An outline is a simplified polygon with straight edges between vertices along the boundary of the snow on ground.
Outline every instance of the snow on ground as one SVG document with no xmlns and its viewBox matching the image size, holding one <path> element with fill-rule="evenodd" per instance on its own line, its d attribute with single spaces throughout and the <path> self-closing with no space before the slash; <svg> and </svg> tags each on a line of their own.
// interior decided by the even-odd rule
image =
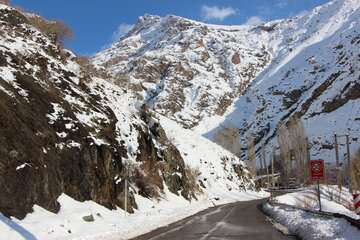
<svg viewBox="0 0 360 240">
<path fill-rule="evenodd" d="M 352 226 L 344 219 L 332 218 L 324 217 L 306 212 L 302 210 L 295 210 L 292 208 L 279 206 L 271 207 L 268 203 L 264 208 L 265 211 L 273 217 L 275 221 L 287 227 L 290 232 L 297 235 L 302 239 L 311 240 L 333 240 L 337 239 L 348 240 L 352 240 L 359 239 L 360 235 L 360 231 L 356 228 Z"/>
<path fill-rule="evenodd" d="M 272 60 L 251 83 L 247 91 L 234 102 L 224 115 L 226 119 L 218 124 L 211 124 L 215 127 L 205 134 L 210 140 L 226 127 L 235 127 L 241 129 L 242 145 L 246 145 L 247 136 L 252 135 L 257 137 L 264 136 L 256 147 L 257 149 L 265 142 L 266 152 L 270 155 L 273 147 L 277 145 L 276 132 L 279 122 L 287 121 L 289 116 L 299 113 L 303 122 L 307 136 L 312 146 L 311 157 L 315 159 L 324 159 L 328 162 L 335 162 L 334 150 L 324 147 L 333 145 L 334 133 L 343 134 L 349 134 L 351 138 L 350 150 L 354 153 L 359 147 L 359 141 L 360 131 L 358 122 L 360 112 L 359 98 L 346 98 L 343 93 L 347 91 L 345 86 L 352 86 L 359 83 L 359 61 L 352 57 L 359 55 L 359 48 L 353 39 L 359 35 L 359 24 L 360 10 L 360 0 L 335 0 L 318 7 L 304 15 L 278 21 L 273 31 L 269 32 L 269 41 L 264 43 L 271 52 Z M 347 100 L 335 108 L 325 109 L 325 105 L 340 98 Z M 336 74 L 341 75 L 322 91 L 320 86 L 325 86 Z M 198 126 L 201 132 L 206 128 L 202 126 Z M 271 26 L 272 22 L 269 22 L 267 26 Z M 347 60 L 340 61 L 341 57 Z M 296 97 L 295 92 L 299 93 Z"/>
<path fill-rule="evenodd" d="M 179 150 L 186 164 L 200 172 L 199 179 L 204 183 L 203 194 L 198 197 L 198 201 L 189 202 L 182 197 L 177 196 L 171 193 L 166 189 L 160 201 L 147 199 L 135 194 L 135 198 L 139 208 L 134 214 L 125 216 L 125 212 L 120 209 L 110 210 L 92 201 L 79 202 L 64 194 L 59 197 L 58 201 L 61 206 L 60 212 L 56 214 L 50 212 L 38 206 L 34 206 L 34 213 L 28 214 L 24 220 L 9 219 L 0 214 L 0 239 L 18 240 L 81 240 L 115 240 L 128 239 L 166 225 L 194 214 L 200 211 L 216 205 L 239 201 L 252 200 L 268 196 L 263 192 L 255 192 L 248 190 L 252 185 L 247 176 L 243 178 L 237 178 L 232 165 L 244 166 L 242 162 L 235 156 L 219 146 L 189 130 L 184 129 L 171 120 L 159 116 L 160 122 L 163 126 L 168 137 Z M 92 83 L 92 92 L 108 99 L 103 103 L 109 105 L 119 120 L 117 127 L 118 135 L 124 140 L 129 152 L 128 160 L 135 160 L 131 153 L 137 153 L 137 134 L 129 128 L 133 124 L 140 124 L 140 120 L 136 116 L 136 101 L 127 99 L 133 97 L 114 85 L 101 79 L 95 79 Z M 48 115 L 49 121 L 54 122 L 62 117 L 63 109 L 53 102 L 53 112 Z M 82 218 L 91 215 L 95 218 L 93 222 L 87 222 Z M 248 171 L 244 169 L 244 176 Z"/>
<path fill-rule="evenodd" d="M 270 204 L 266 204 L 264 210 L 274 218 L 274 220 L 287 227 L 290 232 L 297 235 L 303 239 L 360 239 L 360 231 L 349 223 L 344 219 L 322 216 L 285 206 L 271 206 Z M 337 186 L 331 186 L 321 185 L 321 198 L 322 210 L 326 212 L 338 213 L 346 215 L 355 219 L 360 219 L 352 210 L 352 197 L 347 188 L 342 188 L 341 193 Z M 305 188 L 298 192 L 290 193 L 274 198 L 275 202 L 285 204 L 302 208 L 306 208 L 314 210 L 319 210 L 319 206 L 317 198 L 315 185 L 311 187 Z"/>
<path fill-rule="evenodd" d="M 219 200 L 211 200 L 204 194 L 198 201 L 190 202 L 181 197 L 175 195 L 166 190 L 162 200 L 158 202 L 143 198 L 143 197 L 136 195 L 136 200 L 139 206 L 139 210 L 130 215 L 119 209 L 110 211 L 106 208 L 91 201 L 81 202 L 76 201 L 65 194 L 61 195 L 58 200 L 61 205 L 61 211 L 57 214 L 51 213 L 38 206 L 34 206 L 34 212 L 27 215 L 25 219 L 20 221 L 13 218 L 10 220 L 0 214 L 0 228 L 1 238 L 12 240 L 75 240 L 118 240 L 131 238 L 169 224 L 192 215 L 200 211 L 213 206 L 213 201 L 216 205 L 239 201 L 246 201 L 260 198 L 264 194 L 249 191 L 245 192 L 236 191 L 230 192 L 223 190 L 223 194 L 219 192 L 223 197 Z M 83 217 L 92 215 L 94 218 L 94 222 L 86 222 Z"/>
<path fill-rule="evenodd" d="M 245 167 L 247 166 L 233 154 L 207 139 L 197 134 L 191 130 L 184 129 L 175 122 L 165 117 L 159 116 L 161 125 L 164 129 L 169 139 L 177 148 L 180 152 L 186 164 L 187 164 L 192 168 L 197 170 L 200 174 L 199 179 L 203 182 L 206 187 L 206 193 L 213 197 L 221 196 L 222 189 L 227 189 L 231 195 L 231 191 L 244 190 L 250 188 L 253 183 L 248 181 L 248 171 L 244 168 L 244 179 L 235 177 L 236 175 L 233 165 L 237 165 Z"/>
<path fill-rule="evenodd" d="M 355 214 L 352 200 L 352 196 L 347 188 L 342 188 L 341 193 L 337 186 L 329 185 L 321 185 L 321 198 L 322 210 L 326 212 L 338 213 L 346 215 L 355 219 L 360 219 L 360 217 Z M 275 198 L 276 202 L 314 210 L 319 210 L 319 203 L 318 203 L 316 186 L 312 186 L 314 187 L 306 188 L 299 192 L 291 193 L 280 196 Z"/>
</svg>

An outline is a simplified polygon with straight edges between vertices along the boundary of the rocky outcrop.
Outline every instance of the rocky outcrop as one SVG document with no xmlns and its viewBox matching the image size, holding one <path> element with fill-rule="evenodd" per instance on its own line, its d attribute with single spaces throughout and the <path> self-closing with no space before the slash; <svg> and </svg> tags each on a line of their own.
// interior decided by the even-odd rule
<svg viewBox="0 0 360 240">
<path fill-rule="evenodd" d="M 254 78 L 270 61 L 270 53 L 258 37 L 250 33 L 250 27 L 231 30 L 225 28 L 219 28 L 175 16 L 160 17 L 147 15 L 139 18 L 138 22 L 128 34 L 115 43 L 109 48 L 97 54 L 91 61 L 100 69 L 115 77 L 126 75 L 132 76 L 129 79 L 130 84 L 141 84 L 142 88 L 130 89 L 141 95 L 144 103 L 157 112 L 170 118 L 180 123 L 187 128 L 191 128 L 199 124 L 203 118 L 217 114 L 222 115 L 236 98 L 240 96 Z M 118 81 L 119 85 L 129 86 L 129 83 Z"/>
<path fill-rule="evenodd" d="M 57 200 L 62 192 L 79 201 L 92 200 L 108 208 L 125 207 L 125 179 L 129 179 L 128 211 L 132 212 L 137 205 L 133 194 L 140 194 L 146 197 L 154 197 L 148 190 L 148 185 L 157 185 L 156 193 L 160 194 L 164 184 L 168 185 L 170 191 L 190 199 L 195 197 L 194 190 L 187 185 L 185 165 L 175 146 L 169 143 L 160 126 L 152 123 L 148 112 L 143 112 L 141 119 L 135 109 L 123 108 L 113 104 L 109 97 L 121 98 L 126 92 L 115 87 L 105 94 L 108 89 L 91 78 L 91 74 L 83 72 L 83 68 L 76 63 L 76 57 L 70 52 L 60 47 L 51 39 L 32 27 L 24 14 L 9 7 L 0 8 L 0 182 L 0 212 L 7 216 L 14 216 L 20 219 L 30 212 L 35 204 L 55 213 L 61 208 Z M 135 150 L 137 153 L 136 160 L 140 165 L 130 175 L 124 160 L 129 160 Z M 132 150 L 130 144 L 130 135 L 138 135 L 136 142 L 131 144 L 138 145 L 138 149 Z M 130 133 L 122 134 L 123 129 L 130 129 Z"/>
</svg>

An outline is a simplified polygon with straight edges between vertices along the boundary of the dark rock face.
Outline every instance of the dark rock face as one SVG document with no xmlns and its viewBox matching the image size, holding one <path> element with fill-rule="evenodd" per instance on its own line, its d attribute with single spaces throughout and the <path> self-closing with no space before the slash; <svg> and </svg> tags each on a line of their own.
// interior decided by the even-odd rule
<svg viewBox="0 0 360 240">
<path fill-rule="evenodd" d="M 241 63 L 239 62 L 241 62 L 239 53 L 236 52 L 232 57 L 232 63 L 236 65 L 239 64 Z"/>
<path fill-rule="evenodd" d="M 76 74 L 64 65 L 72 61 L 70 55 L 64 50 L 53 44 L 51 40 L 29 26 L 25 16 L 15 10 L 2 9 L 0 13 L 0 34 L 10 46 L 15 36 L 24 45 L 24 49 L 14 50 L 6 46 L 0 46 L 0 190 L 0 212 L 7 216 L 14 216 L 20 219 L 32 210 L 33 205 L 36 204 L 52 212 L 57 212 L 60 208 L 57 198 L 63 193 L 79 201 L 92 200 L 111 209 L 117 206 L 124 208 L 125 188 L 124 181 L 126 174 L 124 170 L 123 160 L 127 155 L 127 150 L 117 139 L 116 127 L 119 123 L 114 112 L 105 103 L 105 97 L 93 93 L 85 83 L 92 79 L 83 79 L 86 74 Z M 165 134 L 160 126 L 150 130 L 149 113 L 144 113 L 144 121 L 138 126 L 134 126 L 139 132 L 138 161 L 148 168 L 138 172 L 146 178 L 151 172 L 158 188 L 163 189 L 163 178 L 173 192 L 179 192 L 190 200 L 193 191 L 186 186 L 186 175 L 184 171 L 184 163 L 177 149 L 168 142 Z M 128 201 L 128 211 L 132 212 L 137 206 L 133 195 L 136 191 L 146 197 L 154 197 L 138 184 L 141 178 L 135 175 L 127 178 L 137 185 L 138 189 L 129 188 Z M 171 177 L 174 172 L 180 172 L 183 177 L 178 179 Z M 154 141 L 161 141 L 162 151 L 155 146 Z"/>
<path fill-rule="evenodd" d="M 194 191 L 197 186 L 191 186 L 189 183 L 189 172 L 186 171 L 186 167 L 183 158 L 178 150 L 168 139 L 163 128 L 150 117 L 145 106 L 144 107 L 142 113 L 143 120 L 149 125 L 149 131 L 145 132 L 140 130 L 139 141 L 141 150 L 137 157 L 137 161 L 143 162 L 144 178 L 147 178 L 148 184 L 157 186 L 161 190 L 163 190 L 162 178 L 172 193 L 179 195 L 180 194 L 186 199 L 190 200 L 196 197 Z M 144 189 L 141 191 L 146 193 L 145 196 L 150 195 L 149 191 L 142 187 L 140 182 L 138 182 L 138 187 Z M 153 143 L 153 139 L 161 146 L 159 150 Z"/>
<path fill-rule="evenodd" d="M 0 188 L 4 189 L 0 197 L 0 212 L 21 218 L 31 210 L 34 203 L 56 212 L 59 208 L 56 198 L 63 192 L 81 201 L 88 200 L 93 200 L 110 208 L 116 207 L 117 199 L 116 187 L 111 178 L 122 171 L 121 161 L 124 151 L 115 141 L 114 136 L 110 133 L 115 131 L 113 118 L 108 124 L 104 124 L 99 130 L 112 145 L 96 145 L 93 140 L 89 138 L 92 129 L 80 123 L 74 114 L 70 105 L 62 99 L 62 91 L 71 89 L 70 82 L 65 80 L 58 86 L 48 82 L 50 88 L 46 89 L 40 85 L 39 81 L 26 73 L 18 71 L 16 75 L 16 80 L 19 85 L 28 92 L 27 100 L 20 96 L 12 97 L 0 91 L 0 174 Z M 52 104 L 57 102 L 64 109 L 63 118 L 51 124 L 47 115 L 54 111 Z M 75 125 L 66 137 L 61 137 L 56 134 L 67 131 L 65 125 L 71 123 Z M 93 105 L 89 102 L 88 110 L 95 108 L 100 109 L 111 118 L 109 110 L 97 105 Z M 4 80 L 0 78 L 2 86 L 15 94 L 17 90 L 6 84 Z M 71 142 L 77 143 L 77 146 L 71 146 Z M 78 89 L 86 93 L 87 89 Z M 17 68 L 13 63 L 12 67 Z M 13 62 L 17 61 L 16 57 Z"/>
</svg>

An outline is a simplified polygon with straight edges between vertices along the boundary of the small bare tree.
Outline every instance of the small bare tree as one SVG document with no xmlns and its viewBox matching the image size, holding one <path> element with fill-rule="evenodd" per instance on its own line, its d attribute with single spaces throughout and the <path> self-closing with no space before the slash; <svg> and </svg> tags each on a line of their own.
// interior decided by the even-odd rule
<svg viewBox="0 0 360 240">
<path fill-rule="evenodd" d="M 9 6 L 11 5 L 11 1 L 9 0 L 0 0 L 0 4 L 10 5 Z"/>
<path fill-rule="evenodd" d="M 287 185 L 289 176 L 290 168 L 291 151 L 290 138 L 289 133 L 285 124 L 283 123 L 279 126 L 278 130 L 277 135 L 278 144 L 280 149 L 281 162 L 280 160 L 280 166 L 282 174 L 282 181 L 284 185 Z"/>
<path fill-rule="evenodd" d="M 65 40 L 69 39 L 73 37 L 73 33 L 71 29 L 63 22 L 59 20 L 52 20 L 50 21 L 43 18 L 37 15 L 29 15 L 28 18 L 32 25 L 34 26 L 40 31 L 44 34 L 51 38 L 55 42 L 61 45 L 63 45 Z"/>
<path fill-rule="evenodd" d="M 352 189 L 356 191 L 360 191 L 360 149 L 359 149 L 354 156 L 351 162 L 351 181 Z"/>
<path fill-rule="evenodd" d="M 256 177 L 256 156 L 254 142 L 254 138 L 251 136 L 249 136 L 248 139 L 248 165 L 250 172 L 253 177 Z"/>
<path fill-rule="evenodd" d="M 293 151 L 295 160 L 296 162 L 295 167 L 296 165 L 297 178 L 299 183 L 305 183 L 307 177 L 308 165 L 308 151 L 308 143 L 304 127 L 301 121 L 297 116 L 292 116 L 294 117 L 291 117 L 288 123 L 288 127 L 290 142 L 291 147 Z"/>
</svg>

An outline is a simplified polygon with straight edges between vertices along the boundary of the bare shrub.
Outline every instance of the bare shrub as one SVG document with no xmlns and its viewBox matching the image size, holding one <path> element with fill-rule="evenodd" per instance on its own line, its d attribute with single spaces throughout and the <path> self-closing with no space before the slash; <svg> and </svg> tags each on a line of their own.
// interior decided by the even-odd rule
<svg viewBox="0 0 360 240">
<path fill-rule="evenodd" d="M 160 196 L 159 190 L 160 191 L 159 187 L 156 183 L 153 176 L 151 175 L 146 175 L 141 169 L 137 168 L 135 171 L 134 176 L 135 180 L 135 184 L 138 189 L 138 193 L 142 196 L 150 199 L 154 198 L 158 199 Z"/>
<path fill-rule="evenodd" d="M 71 29 L 63 22 L 59 20 L 52 20 L 50 21 L 43 18 L 37 15 L 33 14 L 29 15 L 28 14 L 28 19 L 33 26 L 34 26 L 40 31 L 44 34 L 51 38 L 55 42 L 58 44 L 63 45 L 65 40 L 69 39 L 73 37 L 73 33 Z"/>
<path fill-rule="evenodd" d="M 200 169 L 191 168 L 189 165 L 185 165 L 185 172 L 187 179 L 187 183 L 189 187 L 190 191 L 191 191 L 196 194 L 201 194 L 202 192 L 202 191 L 198 183 L 198 178 L 201 174 L 202 173 L 198 170 Z"/>
<path fill-rule="evenodd" d="M 11 1 L 9 0 L 0 0 L 0 4 L 4 4 L 10 6 L 11 5 Z"/>
<path fill-rule="evenodd" d="M 285 124 L 282 123 L 279 127 L 277 134 L 278 135 L 277 137 L 278 143 L 280 150 L 280 157 L 281 155 L 280 164 L 280 171 L 282 172 L 281 177 L 282 175 L 282 181 L 285 186 L 288 182 L 289 174 L 290 169 L 289 169 L 291 154 L 290 149 L 291 151 L 290 141 L 290 137 Z"/>
<path fill-rule="evenodd" d="M 308 141 L 306 136 L 304 127 L 300 119 L 296 116 L 292 116 L 287 123 L 281 123 L 278 130 L 278 143 L 280 148 L 281 158 L 281 164 L 283 175 L 283 179 L 285 184 L 287 184 L 289 180 L 289 176 L 292 175 L 296 176 L 297 182 L 300 183 L 305 183 L 308 178 Z"/>
<path fill-rule="evenodd" d="M 352 189 L 356 191 L 360 191 L 360 148 L 355 154 L 351 162 L 351 181 Z"/>
<path fill-rule="evenodd" d="M 307 180 L 308 172 L 308 148 L 307 150 L 308 144 L 307 138 L 306 136 L 304 127 L 301 121 L 298 117 L 294 116 L 292 117 L 291 117 L 288 124 L 288 128 L 291 145 L 292 151 L 293 149 L 294 157 L 296 162 L 296 166 L 298 182 L 303 183 Z"/>
<path fill-rule="evenodd" d="M 91 62 L 89 57 L 85 56 L 79 56 L 75 58 L 75 62 L 79 64 L 81 68 L 82 76 L 83 74 L 83 79 L 88 81 L 92 79 L 92 77 L 97 77 L 105 79 L 109 79 L 111 77 L 102 69 L 97 69 Z"/>
</svg>

